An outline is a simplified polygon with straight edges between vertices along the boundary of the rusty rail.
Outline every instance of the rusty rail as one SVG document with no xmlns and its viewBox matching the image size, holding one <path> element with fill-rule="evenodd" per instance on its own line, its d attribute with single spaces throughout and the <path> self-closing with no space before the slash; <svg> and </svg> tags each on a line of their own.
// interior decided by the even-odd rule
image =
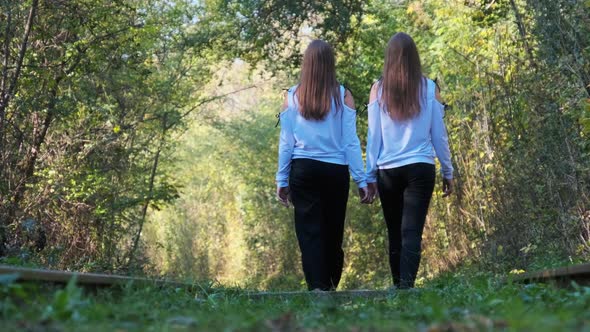
<svg viewBox="0 0 590 332">
<path fill-rule="evenodd" d="M 119 285 L 135 282 L 177 287 L 194 287 L 194 284 L 168 280 L 93 273 L 84 273 L 41 269 L 17 267 L 6 265 L 0 265 L 0 275 L 14 275 L 17 281 L 45 282 L 58 283 L 67 283 L 76 275 L 76 283 L 82 286 L 90 286 L 101 287 Z M 526 283 L 540 282 L 553 283 L 559 286 L 569 286 L 574 282 L 580 285 L 590 285 L 590 263 L 527 273 L 510 277 L 513 282 Z M 371 298 L 375 299 L 391 297 L 395 291 L 377 290 L 346 290 L 348 291 L 324 292 L 307 292 L 303 291 L 287 292 L 245 292 L 240 295 L 252 299 L 281 298 L 290 298 L 304 296 L 316 299 L 327 298 L 349 299 L 354 298 Z"/>
<path fill-rule="evenodd" d="M 17 267 L 5 265 L 0 265 L 0 275 L 5 275 L 9 274 L 14 275 L 17 281 L 46 282 L 63 284 L 67 283 L 76 275 L 76 283 L 82 286 L 93 286 L 95 287 L 121 285 L 131 282 L 154 283 L 160 285 L 170 285 L 184 287 L 194 286 L 193 284 L 174 282 L 176 281 L 158 280 L 145 278 L 93 273 L 83 273 L 53 270 L 30 268 Z M 239 295 L 254 300 L 274 298 L 284 299 L 298 297 L 307 297 L 315 299 L 341 299 L 364 298 L 381 299 L 392 295 L 393 291 L 365 290 L 346 290 L 348 291 L 324 292 L 311 292 L 303 291 L 281 292 L 245 292 Z"/>
<path fill-rule="evenodd" d="M 166 280 L 145 278 L 93 273 L 85 273 L 62 271 L 42 269 L 17 267 L 5 265 L 0 265 L 0 275 L 13 274 L 18 281 L 36 281 L 56 283 L 67 283 L 76 275 L 76 283 L 81 285 L 96 286 L 112 286 L 125 284 L 131 282 L 154 283 L 160 285 L 183 286 L 183 287 L 192 286 L 192 284 Z"/>
<path fill-rule="evenodd" d="M 571 285 L 571 282 L 575 282 L 580 285 L 590 285 L 590 263 L 582 264 L 547 270 L 526 273 L 513 277 L 512 280 L 516 282 L 528 283 L 537 282 L 551 282 L 561 286 L 567 286 Z"/>
</svg>

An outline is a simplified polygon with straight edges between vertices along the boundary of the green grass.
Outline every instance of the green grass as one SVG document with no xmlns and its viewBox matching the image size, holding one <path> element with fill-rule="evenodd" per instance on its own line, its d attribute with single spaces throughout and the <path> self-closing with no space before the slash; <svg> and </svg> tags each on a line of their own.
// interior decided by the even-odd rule
<svg viewBox="0 0 590 332">
<path fill-rule="evenodd" d="M 352 331 L 363 330 L 386 331 L 556 331 L 590 331 L 590 287 L 574 286 L 568 290 L 541 284 L 524 285 L 499 282 L 490 275 L 467 275 L 459 273 L 426 282 L 422 288 L 398 292 L 386 299 L 357 299 L 349 300 L 315 299 L 306 295 L 286 300 L 276 299 L 252 300 L 245 297 L 243 290 L 209 287 L 192 290 L 133 285 L 117 289 L 83 290 L 70 283 L 66 288 L 13 283 L 9 278 L 0 279 L 0 330 L 61 331 L 252 331 L 264 330 L 283 331 L 307 330 Z"/>
</svg>

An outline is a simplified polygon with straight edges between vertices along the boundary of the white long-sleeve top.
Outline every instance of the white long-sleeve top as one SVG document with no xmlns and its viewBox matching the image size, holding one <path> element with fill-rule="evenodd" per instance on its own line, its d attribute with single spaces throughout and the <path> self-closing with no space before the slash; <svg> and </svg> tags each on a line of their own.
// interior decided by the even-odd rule
<svg viewBox="0 0 590 332">
<path fill-rule="evenodd" d="M 345 89 L 340 85 L 342 109 L 338 109 L 332 100 L 332 108 L 323 120 L 307 120 L 299 113 L 299 105 L 295 93 L 297 85 L 288 90 L 288 106 L 280 115 L 281 129 L 279 143 L 278 170 L 276 174 L 276 182 L 279 187 L 288 187 L 288 180 L 291 167 L 291 160 L 302 158 L 343 165 L 348 165 L 352 178 L 360 189 L 366 186 L 364 167 L 359 139 L 356 130 L 356 111 L 345 105 L 344 100 Z"/>
<path fill-rule="evenodd" d="M 379 86 L 376 100 L 370 103 L 368 107 L 368 133 L 366 154 L 367 162 L 367 182 L 372 183 L 376 182 L 377 170 L 394 168 L 421 162 L 435 164 L 435 154 L 441 162 L 443 178 L 453 179 L 453 171 L 446 127 L 443 121 L 444 113 L 444 106 L 435 98 L 435 83 L 429 79 L 424 79 L 426 89 L 422 89 L 420 113 L 414 118 L 403 121 L 396 121 L 381 107 L 380 103 L 382 88 Z"/>
</svg>

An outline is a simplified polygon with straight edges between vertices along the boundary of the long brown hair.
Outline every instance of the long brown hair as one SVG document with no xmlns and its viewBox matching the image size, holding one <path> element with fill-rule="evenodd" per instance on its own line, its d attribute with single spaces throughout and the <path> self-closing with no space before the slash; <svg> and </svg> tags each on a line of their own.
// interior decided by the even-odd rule
<svg viewBox="0 0 590 332">
<path fill-rule="evenodd" d="M 315 40 L 310 43 L 305 52 L 301 72 L 300 83 L 296 92 L 297 98 L 300 106 L 299 110 L 304 119 L 323 120 L 330 111 L 333 98 L 337 110 L 342 107 L 340 88 L 339 84 L 336 79 L 335 66 L 335 57 L 332 47 L 324 41 L 320 40 Z"/>
<path fill-rule="evenodd" d="M 411 37 L 403 32 L 397 33 L 389 40 L 385 54 L 385 59 L 383 73 L 381 81 L 382 91 L 380 103 L 389 114 L 392 119 L 402 121 L 410 119 L 416 116 L 420 113 L 420 102 L 423 85 L 423 78 L 420 59 L 416 45 Z"/>
</svg>

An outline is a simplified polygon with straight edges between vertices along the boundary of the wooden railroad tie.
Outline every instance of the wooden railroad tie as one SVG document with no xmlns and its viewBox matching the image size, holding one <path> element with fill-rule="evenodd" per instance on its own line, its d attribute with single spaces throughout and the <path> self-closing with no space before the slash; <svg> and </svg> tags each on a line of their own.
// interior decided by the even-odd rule
<svg viewBox="0 0 590 332">
<path fill-rule="evenodd" d="M 388 290 L 344 290 L 340 291 L 301 291 L 279 292 L 249 292 L 244 295 L 249 298 L 257 300 L 262 299 L 288 299 L 299 298 L 322 299 L 349 300 L 357 298 L 370 299 L 385 299 L 394 295 L 396 291 Z"/>
</svg>

